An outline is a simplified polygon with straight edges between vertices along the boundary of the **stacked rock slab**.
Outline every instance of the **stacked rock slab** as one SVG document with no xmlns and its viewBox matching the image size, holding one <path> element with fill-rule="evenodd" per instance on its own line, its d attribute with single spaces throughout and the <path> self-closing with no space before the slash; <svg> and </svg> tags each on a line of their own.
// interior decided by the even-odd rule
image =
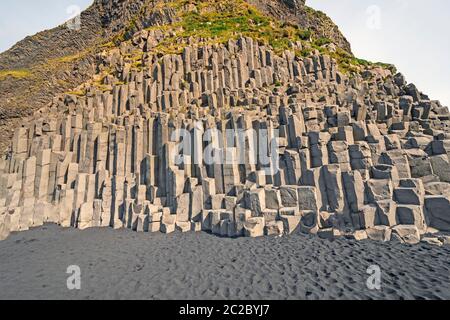
<svg viewBox="0 0 450 320">
<path fill-rule="evenodd" d="M 377 68 L 350 77 L 339 72 L 335 60 L 318 52 L 306 58 L 294 54 L 301 48 L 300 42 L 280 55 L 251 38 L 242 38 L 223 44 L 186 46 L 182 54 L 156 55 L 150 51 L 163 36 L 154 32 L 141 32 L 134 37 L 132 43 L 98 56 L 97 70 L 113 69 L 117 72 L 102 79 L 106 89 L 100 90 L 93 84 L 86 84 L 86 95 L 60 95 L 47 107 L 39 111 L 16 130 L 9 152 L 0 164 L 0 236 L 3 240 L 11 232 L 26 230 L 49 222 L 82 229 L 93 227 L 127 228 L 142 232 L 205 231 L 228 237 L 290 234 L 297 230 L 327 238 L 351 234 L 355 239 L 396 240 L 417 243 L 429 227 L 450 232 L 450 134 L 448 109 L 419 92 L 414 85 L 406 83 L 401 74 L 393 75 L 385 69 Z M 225 133 L 226 129 L 263 131 L 267 128 L 268 136 L 230 140 Z M 124 56 L 139 49 L 144 56 L 142 70 L 134 70 Z M 208 148 L 215 154 L 226 154 L 230 162 L 208 164 L 202 158 Z M 258 145 L 269 146 L 277 141 L 277 149 L 268 148 L 262 153 L 277 163 L 277 170 L 267 170 Z M 189 136 L 188 153 L 177 150 L 186 137 L 177 134 L 182 128 Z M 212 132 L 209 142 L 205 142 L 203 132 Z M 275 139 L 269 132 L 278 132 Z"/>
</svg>

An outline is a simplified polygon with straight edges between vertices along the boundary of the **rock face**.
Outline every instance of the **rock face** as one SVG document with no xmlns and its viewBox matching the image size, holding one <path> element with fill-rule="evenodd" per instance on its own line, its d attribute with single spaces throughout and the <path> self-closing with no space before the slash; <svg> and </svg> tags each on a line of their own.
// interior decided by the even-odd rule
<svg viewBox="0 0 450 320">
<path fill-rule="evenodd" d="M 448 109 L 429 99 L 399 75 L 375 65 L 349 75 L 339 71 L 337 61 L 327 54 L 314 50 L 306 57 L 297 53 L 305 49 L 303 42 L 291 43 L 289 49 L 278 53 L 269 45 L 248 37 L 238 37 L 222 43 L 209 44 L 191 39 L 180 41 L 182 52 L 178 54 L 155 53 L 152 48 L 165 43 L 167 35 L 156 27 L 136 32 L 130 41 L 96 56 L 96 77 L 79 88 L 83 93 L 57 95 L 51 104 L 37 111 L 16 130 L 8 154 L 0 161 L 0 239 L 11 233 L 50 223 L 80 228 L 99 227 L 127 228 L 141 232 L 206 231 L 228 237 L 290 234 L 295 231 L 317 234 L 326 239 L 342 236 L 383 241 L 395 240 L 417 244 L 429 226 L 444 231 L 450 230 L 449 175 L 450 134 Z M 138 53 L 139 67 L 126 59 Z"/>
<path fill-rule="evenodd" d="M 22 118 L 47 105 L 55 95 L 68 91 L 81 84 L 94 74 L 93 61 L 96 54 L 102 52 L 105 46 L 123 39 L 129 39 L 136 32 L 149 26 L 171 24 L 176 17 L 175 7 L 180 6 L 187 1 L 181 0 L 95 0 L 93 4 L 80 15 L 80 29 L 70 29 L 65 24 L 24 39 L 7 51 L 0 54 L 0 154 L 4 154 L 13 134 L 13 129 L 19 125 Z M 319 37 L 327 37 L 333 40 L 337 45 L 350 52 L 350 45 L 329 18 L 308 8 L 300 0 L 295 7 L 287 0 L 248 0 L 248 2 L 256 6 L 266 14 L 280 21 L 290 22 L 309 29 Z M 208 2 L 195 0 L 190 3 Z"/>
</svg>

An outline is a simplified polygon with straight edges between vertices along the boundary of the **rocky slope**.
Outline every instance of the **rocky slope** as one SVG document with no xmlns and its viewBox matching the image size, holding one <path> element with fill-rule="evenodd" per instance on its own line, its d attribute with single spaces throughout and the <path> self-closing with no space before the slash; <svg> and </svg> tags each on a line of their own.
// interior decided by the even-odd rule
<svg viewBox="0 0 450 320">
<path fill-rule="evenodd" d="M 116 42 L 130 37 L 138 30 L 154 25 L 162 25 L 172 22 L 174 18 L 174 5 L 194 3 L 201 1 L 173 0 L 95 0 L 92 6 L 81 14 L 81 30 L 73 30 L 64 25 L 37 34 L 21 41 L 7 51 L 0 54 L 0 152 L 4 153 L 12 135 L 12 130 L 19 124 L 21 118 L 48 104 L 54 95 L 71 90 L 91 77 L 94 71 L 92 63 L 95 55 L 103 50 L 104 46 L 115 40 Z M 325 36 L 334 41 L 337 45 L 350 52 L 349 44 L 328 17 L 304 6 L 304 1 L 282 0 L 248 0 L 254 5 L 267 14 L 283 21 L 289 21 L 311 30 L 317 38 Z"/>
<path fill-rule="evenodd" d="M 331 39 L 310 30 L 321 26 L 313 23 L 307 30 L 279 18 L 297 14 L 311 15 L 302 2 L 282 1 L 174 1 L 141 6 L 138 15 L 149 19 L 135 19 L 124 29 L 113 17 L 124 10 L 120 5 L 132 7 L 138 1 L 101 2 L 111 15 L 102 23 L 109 23 L 113 37 L 92 59 L 93 76 L 72 92 L 57 95 L 48 106 L 39 109 L 16 130 L 9 151 L 0 164 L 0 237 L 48 222 L 82 229 L 99 226 L 131 229 L 144 232 L 205 231 L 229 237 L 291 234 L 296 230 L 326 238 L 344 237 L 413 243 L 424 241 L 439 245 L 449 241 L 443 232 L 450 231 L 449 111 L 437 101 L 431 101 L 391 66 L 371 63 L 351 56 L 344 38 Z"/>
</svg>

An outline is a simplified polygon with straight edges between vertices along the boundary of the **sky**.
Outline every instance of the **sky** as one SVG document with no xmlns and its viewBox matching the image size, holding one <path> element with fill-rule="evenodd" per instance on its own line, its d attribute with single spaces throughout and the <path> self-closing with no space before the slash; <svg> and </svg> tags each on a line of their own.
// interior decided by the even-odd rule
<svg viewBox="0 0 450 320">
<path fill-rule="evenodd" d="M 395 64 L 397 69 L 404 74 L 408 82 L 414 83 L 418 88 L 432 99 L 439 100 L 445 105 L 450 107 L 450 0 L 307 0 L 307 5 L 324 12 L 330 16 L 351 43 L 353 52 L 357 57 L 376 62 L 377 61 Z"/>
<path fill-rule="evenodd" d="M 340 28 L 352 45 L 352 49 L 356 56 L 369 60 L 392 63 L 405 75 L 408 81 L 415 83 L 420 90 L 429 95 L 431 99 L 438 99 L 445 105 L 450 106 L 450 34 L 450 1 L 445 0 L 307 0 L 307 4 L 328 14 Z M 72 18 L 73 14 L 88 7 L 94 1 L 90 0 L 18 0 L 12 1 L 0 0 L 0 52 L 4 51 L 28 35 L 32 35 L 40 31 L 54 27 Z"/>
<path fill-rule="evenodd" d="M 0 53 L 8 49 L 17 42 L 28 36 L 47 29 L 50 29 L 65 22 L 73 17 L 73 14 L 80 10 L 83 10 L 92 4 L 94 0 L 4 0 L 0 0 Z"/>
</svg>

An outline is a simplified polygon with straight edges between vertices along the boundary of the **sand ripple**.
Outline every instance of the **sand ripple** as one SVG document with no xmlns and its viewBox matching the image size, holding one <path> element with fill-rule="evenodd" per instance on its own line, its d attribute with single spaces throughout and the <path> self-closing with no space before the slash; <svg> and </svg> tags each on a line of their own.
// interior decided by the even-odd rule
<svg viewBox="0 0 450 320">
<path fill-rule="evenodd" d="M 414 246 L 389 243 L 357 242 L 346 240 L 332 242 L 298 234 L 282 238 L 236 239 L 219 238 L 205 233 L 174 234 L 170 235 L 134 233 L 125 230 L 95 229 L 83 231 L 47 226 L 13 236 L 0 243 L 0 299 L 246 299 L 450 299 L 450 247 L 436 247 L 425 244 Z M 82 291 L 68 291 L 66 285 L 66 270 L 69 265 L 80 265 L 82 272 Z M 382 290 L 370 291 L 366 285 L 368 267 L 374 264 L 380 266 L 382 273 Z"/>
</svg>

